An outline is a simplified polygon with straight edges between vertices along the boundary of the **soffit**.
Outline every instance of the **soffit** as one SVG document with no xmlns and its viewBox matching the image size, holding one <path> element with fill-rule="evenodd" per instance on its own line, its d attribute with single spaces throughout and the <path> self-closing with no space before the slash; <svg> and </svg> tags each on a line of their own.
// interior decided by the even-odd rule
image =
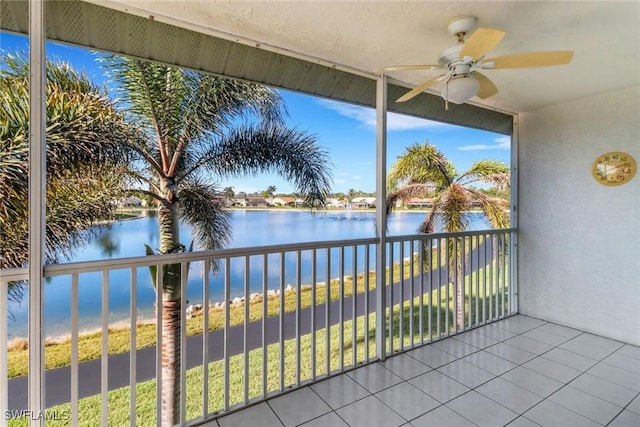
<svg viewBox="0 0 640 427">
<path fill-rule="evenodd" d="M 134 14 L 79 1 L 48 1 L 46 11 L 47 37 L 52 40 L 160 62 L 211 73 L 266 84 L 272 86 L 369 107 L 375 107 L 376 80 L 373 74 L 308 59 L 281 49 L 268 49 L 238 40 L 207 34 L 207 28 L 199 27 L 188 29 L 151 19 L 139 11 Z M 409 102 L 401 104 L 393 102 L 407 90 L 403 85 L 391 83 L 388 88 L 388 110 L 418 117 L 505 134 L 512 133 L 512 115 L 468 104 L 458 105 L 450 104 L 448 112 L 444 110 L 443 101 L 439 96 L 424 93 Z M 2 1 L 0 27 L 7 31 L 26 34 L 28 30 L 28 3 L 24 1 Z M 186 9 L 199 2 L 176 2 Z"/>
</svg>

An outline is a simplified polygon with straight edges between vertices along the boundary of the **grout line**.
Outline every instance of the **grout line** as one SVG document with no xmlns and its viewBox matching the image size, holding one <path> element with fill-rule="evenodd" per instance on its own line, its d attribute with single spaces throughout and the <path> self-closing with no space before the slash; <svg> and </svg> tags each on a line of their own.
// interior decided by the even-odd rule
<svg viewBox="0 0 640 427">
<path fill-rule="evenodd" d="M 281 418 L 279 416 L 275 410 L 271 407 L 270 403 L 271 399 L 270 399 L 266 401 L 265 402 L 267 406 L 280 422 L 283 425 L 281 426 L 285 426 L 285 424 Z"/>
<path fill-rule="evenodd" d="M 578 391 L 589 395 L 602 401 L 610 404 L 619 408 L 619 406 L 593 395 L 565 384 L 564 386 L 554 392 L 545 399 L 561 407 L 577 414 L 581 416 L 598 424 L 602 424 L 600 422 L 589 417 L 571 408 L 569 408 L 558 402 L 556 402 L 550 399 L 551 397 L 567 387 L 570 387 Z M 610 424 L 624 409 L 623 407 L 619 412 L 604 425 Z"/>
</svg>

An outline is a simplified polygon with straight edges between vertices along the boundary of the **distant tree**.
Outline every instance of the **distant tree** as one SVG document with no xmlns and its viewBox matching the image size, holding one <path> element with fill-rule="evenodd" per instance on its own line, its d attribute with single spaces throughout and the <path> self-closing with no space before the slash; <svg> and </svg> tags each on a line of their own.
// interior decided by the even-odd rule
<svg viewBox="0 0 640 427">
<path fill-rule="evenodd" d="M 346 196 L 349 203 L 355 198 L 357 194 L 355 190 L 353 189 L 349 189 Z"/>
<path fill-rule="evenodd" d="M 298 200 L 300 196 L 300 194 L 296 192 L 294 192 L 290 195 L 294 198 L 294 208 L 297 208 Z"/>
<path fill-rule="evenodd" d="M 273 204 L 273 198 L 275 193 L 277 189 L 276 186 L 271 185 L 267 187 L 267 189 L 263 192 L 263 196 L 266 197 L 268 197 L 270 199 L 270 203 Z"/>
<path fill-rule="evenodd" d="M 135 193 L 135 196 L 141 199 L 147 207 L 155 206 L 157 202 L 156 199 L 151 196 L 147 193 L 142 193 L 139 192 Z"/>
<path fill-rule="evenodd" d="M 477 190 L 481 192 L 490 196 L 499 198 L 504 200 L 507 201 L 510 199 L 510 195 L 508 189 L 509 188 L 502 188 L 494 186 L 487 188 L 478 188 Z"/>
<path fill-rule="evenodd" d="M 235 197 L 234 187 L 230 186 L 224 188 L 222 193 L 226 199 L 231 200 Z"/>
<path fill-rule="evenodd" d="M 387 211 L 391 212 L 398 200 L 404 200 L 414 197 L 434 197 L 433 206 L 418 230 L 422 233 L 431 233 L 440 228 L 448 232 L 460 232 L 468 229 L 470 222 L 469 212 L 473 206 L 479 206 L 492 227 L 497 228 L 505 228 L 509 226 L 509 219 L 504 200 L 486 194 L 472 187 L 472 183 L 483 183 L 507 189 L 510 184 L 510 166 L 498 161 L 482 160 L 475 162 L 467 172 L 459 173 L 452 164 L 436 146 L 428 143 L 420 144 L 416 143 L 408 147 L 398 158 L 390 170 L 387 187 L 396 189 L 389 194 L 387 200 Z M 452 246 L 449 251 L 449 271 L 451 283 L 457 278 L 458 283 L 462 283 L 462 270 L 460 254 L 454 254 L 452 239 L 450 241 Z M 463 317 L 464 298 L 463 286 L 458 286 L 456 319 L 458 326 L 462 327 Z M 458 243 L 457 248 L 461 250 L 462 245 Z"/>
</svg>

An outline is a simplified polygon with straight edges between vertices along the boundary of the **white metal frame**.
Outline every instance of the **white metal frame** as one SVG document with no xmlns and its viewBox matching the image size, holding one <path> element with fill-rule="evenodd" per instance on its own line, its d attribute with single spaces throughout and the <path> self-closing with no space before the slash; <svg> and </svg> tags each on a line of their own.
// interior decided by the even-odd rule
<svg viewBox="0 0 640 427">
<path fill-rule="evenodd" d="M 519 225 L 518 223 L 519 209 L 519 115 L 515 114 L 513 117 L 513 130 L 511 138 L 511 157 L 510 161 L 511 165 L 510 196 L 511 207 L 510 212 L 510 226 L 517 230 Z M 513 233 L 510 243 L 511 262 L 510 267 L 510 280 L 513 287 L 513 297 L 511 301 L 511 311 L 518 312 L 519 307 L 518 286 L 518 233 Z"/>
<path fill-rule="evenodd" d="M 376 219 L 376 230 L 377 236 L 380 240 L 377 247 L 376 256 L 376 271 L 384 271 L 386 264 L 386 232 L 387 228 L 386 207 L 386 200 L 387 136 L 387 76 L 383 74 L 377 79 L 376 104 Z M 386 338 L 385 334 L 386 316 L 386 291 L 385 274 L 376 274 L 376 350 L 379 360 L 385 360 L 386 356 L 385 346 Z"/>
<path fill-rule="evenodd" d="M 29 134 L 29 304 L 29 363 L 28 409 L 36 414 L 43 414 L 45 409 L 44 394 L 44 346 L 42 333 L 43 319 L 43 267 L 45 263 L 46 211 L 46 90 L 45 81 L 46 77 L 45 28 L 45 2 L 40 0 L 29 0 L 29 47 L 30 69 L 29 92 L 30 97 Z M 31 427 L 44 425 L 43 417 L 32 416 L 30 422 Z"/>
</svg>

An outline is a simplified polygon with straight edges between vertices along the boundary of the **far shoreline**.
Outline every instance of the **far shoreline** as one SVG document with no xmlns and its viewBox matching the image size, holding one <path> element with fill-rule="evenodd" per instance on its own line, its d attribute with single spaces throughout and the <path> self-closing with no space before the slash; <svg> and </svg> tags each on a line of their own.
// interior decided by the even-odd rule
<svg viewBox="0 0 640 427">
<path fill-rule="evenodd" d="M 336 208 L 314 209 L 299 207 L 250 207 L 230 206 L 225 209 L 232 211 L 266 211 L 289 212 L 306 212 L 315 213 L 332 212 L 373 213 L 377 212 L 375 208 Z M 137 212 L 142 213 L 156 210 L 156 207 L 124 207 L 116 209 L 116 213 L 133 213 Z M 395 208 L 391 214 L 398 212 L 403 213 L 430 213 L 432 209 L 414 208 Z M 146 215 L 140 215 L 137 217 L 118 219 L 113 221 L 123 221 L 131 219 L 136 219 Z M 476 210 L 466 211 L 466 213 L 470 213 L 481 212 L 481 209 Z"/>
</svg>

